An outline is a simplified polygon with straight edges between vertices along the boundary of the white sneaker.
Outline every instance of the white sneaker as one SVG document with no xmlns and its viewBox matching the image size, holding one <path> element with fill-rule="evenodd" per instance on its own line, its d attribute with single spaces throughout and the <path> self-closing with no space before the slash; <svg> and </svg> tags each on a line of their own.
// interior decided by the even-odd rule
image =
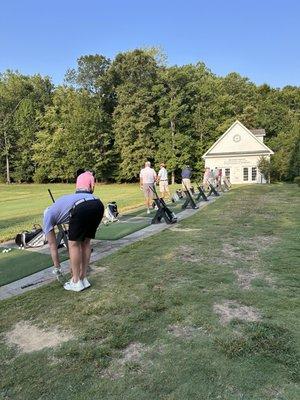
<svg viewBox="0 0 300 400">
<path fill-rule="evenodd" d="M 150 209 L 148 207 L 147 211 L 147 214 L 150 214 Z"/>
<path fill-rule="evenodd" d="M 87 278 L 86 277 L 82 279 L 82 284 L 83 282 L 84 289 L 89 288 L 91 285 Z"/>
<path fill-rule="evenodd" d="M 83 290 L 85 288 L 82 281 L 80 280 L 79 279 L 77 283 L 73 282 L 73 279 L 71 279 L 63 285 L 65 290 L 78 292 Z"/>
</svg>

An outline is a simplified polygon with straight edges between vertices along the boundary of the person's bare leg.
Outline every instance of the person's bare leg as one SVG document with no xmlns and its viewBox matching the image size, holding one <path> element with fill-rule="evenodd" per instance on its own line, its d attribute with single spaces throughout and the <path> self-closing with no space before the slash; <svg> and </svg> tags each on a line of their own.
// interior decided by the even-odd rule
<svg viewBox="0 0 300 400">
<path fill-rule="evenodd" d="M 80 278 L 80 271 L 82 256 L 81 242 L 71 241 L 69 239 L 69 249 L 70 261 L 72 273 L 72 278 L 74 283 L 78 282 Z"/>
<path fill-rule="evenodd" d="M 86 277 L 87 273 L 87 269 L 89 265 L 91 253 L 91 245 L 90 243 L 91 239 L 87 238 L 81 243 L 81 250 L 82 258 L 81 256 L 80 275 L 80 279 L 84 279 Z"/>
<path fill-rule="evenodd" d="M 150 196 L 148 197 L 147 198 L 147 208 L 150 209 L 152 204 L 151 205 L 151 200 L 152 200 Z"/>
<path fill-rule="evenodd" d="M 51 230 L 47 235 L 48 245 L 49 243 L 50 253 L 52 258 L 53 264 L 55 268 L 59 268 L 60 267 L 60 263 L 57 246 L 55 233 L 54 230 Z"/>
</svg>

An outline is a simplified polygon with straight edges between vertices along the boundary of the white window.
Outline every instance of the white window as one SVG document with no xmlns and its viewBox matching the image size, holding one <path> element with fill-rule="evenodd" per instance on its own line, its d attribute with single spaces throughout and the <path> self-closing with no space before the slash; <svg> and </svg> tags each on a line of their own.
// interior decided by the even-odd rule
<svg viewBox="0 0 300 400">
<path fill-rule="evenodd" d="M 248 167 L 244 167 L 243 170 L 243 181 L 248 181 L 249 175 Z"/>
<path fill-rule="evenodd" d="M 230 168 L 225 168 L 225 177 L 229 179 L 230 181 Z"/>
<path fill-rule="evenodd" d="M 256 181 L 257 177 L 257 167 L 252 167 L 252 181 Z"/>
</svg>

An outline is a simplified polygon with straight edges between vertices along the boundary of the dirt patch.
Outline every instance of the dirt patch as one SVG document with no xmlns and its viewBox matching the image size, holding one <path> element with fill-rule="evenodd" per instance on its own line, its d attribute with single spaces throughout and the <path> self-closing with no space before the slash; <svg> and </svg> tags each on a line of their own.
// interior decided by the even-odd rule
<svg viewBox="0 0 300 400">
<path fill-rule="evenodd" d="M 221 325 L 226 325 L 232 320 L 236 319 L 245 321 L 250 322 L 259 321 L 261 318 L 259 311 L 252 307 L 242 305 L 234 301 L 228 300 L 220 304 L 215 304 L 213 307 L 215 313 L 219 316 Z"/>
<path fill-rule="evenodd" d="M 283 389 L 279 387 L 269 386 L 263 389 L 263 394 L 269 398 L 275 400 L 275 399 L 282 400 L 286 397 L 283 396 Z"/>
<path fill-rule="evenodd" d="M 261 278 L 262 276 L 262 274 L 256 271 L 249 271 L 241 269 L 238 269 L 234 271 L 237 277 L 239 286 L 243 289 L 245 289 L 247 290 L 251 288 L 251 281 L 257 278 Z"/>
<path fill-rule="evenodd" d="M 258 278 L 263 279 L 270 285 L 273 286 L 274 282 L 273 279 L 260 272 L 253 270 L 236 269 L 234 272 L 236 274 L 238 281 L 239 286 L 243 289 L 248 290 L 251 288 L 251 284 L 253 280 Z"/>
<path fill-rule="evenodd" d="M 41 350 L 45 348 L 54 347 L 66 341 L 70 340 L 74 337 L 69 333 L 60 331 L 56 328 L 46 331 L 28 323 L 29 322 L 21 321 L 15 325 L 14 329 L 6 334 L 6 340 L 9 345 L 14 345 L 18 347 L 22 353 L 27 353 Z"/>
<path fill-rule="evenodd" d="M 130 345 L 123 350 L 123 358 L 119 360 L 119 362 L 121 365 L 126 363 L 129 362 L 138 362 L 145 351 L 145 347 L 143 344 L 139 343 L 131 343 Z"/>
<path fill-rule="evenodd" d="M 234 246 L 230 244 L 226 243 L 224 243 L 222 247 L 222 252 L 223 252 L 225 256 L 232 258 L 237 258 L 241 255 L 238 253 L 238 249 Z"/>
<path fill-rule="evenodd" d="M 181 245 L 183 246 L 179 246 L 177 252 L 177 258 L 178 258 L 183 261 L 193 262 L 197 262 L 201 261 L 201 260 L 193 247 L 185 245 Z"/>
<path fill-rule="evenodd" d="M 245 239 L 241 239 L 237 245 L 233 245 L 229 243 L 223 243 L 222 248 L 222 252 L 225 257 L 237 260 L 250 261 L 254 262 L 258 260 L 261 252 L 262 252 L 270 246 L 277 242 L 277 237 L 273 236 L 257 236 Z"/>
<path fill-rule="evenodd" d="M 107 267 L 95 267 L 95 272 L 99 273 L 103 273 L 107 271 Z"/>
<path fill-rule="evenodd" d="M 143 355 L 150 350 L 146 346 L 140 343 L 132 343 L 122 351 L 122 355 L 120 358 L 113 360 L 109 367 L 101 373 L 101 377 L 110 379 L 114 380 L 122 378 L 125 374 L 126 366 L 129 365 L 134 365 L 135 372 L 142 372 L 146 365 L 146 362 L 143 362 L 142 359 Z"/>
<path fill-rule="evenodd" d="M 256 236 L 255 235 L 254 240 L 259 251 L 278 242 L 278 238 L 276 236 L 272 235 L 265 235 L 263 236 Z M 252 245 L 252 239 L 250 242 L 251 242 Z"/>
<path fill-rule="evenodd" d="M 177 338 L 181 338 L 189 340 L 189 339 L 193 339 L 197 334 L 202 333 L 207 333 L 202 327 L 186 326 L 174 325 L 170 325 L 168 328 L 168 332 Z"/>
</svg>

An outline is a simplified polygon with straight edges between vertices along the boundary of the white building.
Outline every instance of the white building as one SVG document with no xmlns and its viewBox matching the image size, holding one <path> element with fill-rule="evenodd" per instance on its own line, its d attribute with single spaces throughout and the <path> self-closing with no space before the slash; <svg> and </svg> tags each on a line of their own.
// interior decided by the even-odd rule
<svg viewBox="0 0 300 400">
<path fill-rule="evenodd" d="M 264 144 L 263 141 L 265 134 L 265 129 L 248 130 L 241 122 L 235 121 L 230 127 L 210 148 L 202 157 L 205 161 L 205 166 L 214 169 L 215 167 L 222 168 L 223 174 L 230 178 L 230 182 L 234 184 L 241 183 L 266 183 L 265 179 L 259 172 L 257 166 L 259 159 L 263 156 L 268 160 L 274 152 Z"/>
</svg>

